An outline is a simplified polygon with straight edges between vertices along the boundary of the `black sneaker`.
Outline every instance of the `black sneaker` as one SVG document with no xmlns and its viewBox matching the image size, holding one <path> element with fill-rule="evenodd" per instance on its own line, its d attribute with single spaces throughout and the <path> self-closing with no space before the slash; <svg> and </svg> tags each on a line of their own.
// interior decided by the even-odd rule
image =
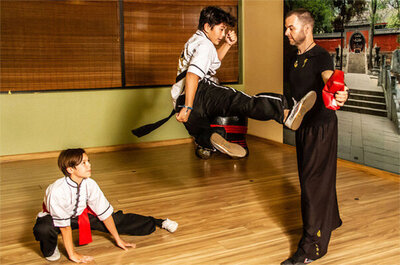
<svg viewBox="0 0 400 265">
<path fill-rule="evenodd" d="M 213 151 L 209 149 L 204 148 L 200 146 L 197 146 L 195 152 L 196 156 L 202 159 L 206 160 L 210 158 L 212 154 Z"/>
</svg>

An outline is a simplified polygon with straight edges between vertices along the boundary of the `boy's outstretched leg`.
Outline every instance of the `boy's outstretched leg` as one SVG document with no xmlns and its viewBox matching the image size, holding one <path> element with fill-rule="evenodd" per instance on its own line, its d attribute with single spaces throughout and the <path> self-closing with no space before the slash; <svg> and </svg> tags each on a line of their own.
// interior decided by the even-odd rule
<svg viewBox="0 0 400 265">
<path fill-rule="evenodd" d="M 148 235 L 152 233 L 156 230 L 156 227 L 162 228 L 172 233 L 176 231 L 178 227 L 178 223 L 169 219 L 161 219 L 155 218 L 151 216 L 145 216 L 137 214 L 129 213 L 124 213 L 120 210 L 112 214 L 115 225 L 117 229 L 119 234 L 134 235 L 139 236 Z M 98 218 L 94 216 L 89 214 L 90 224 L 92 230 L 96 230 L 104 232 L 108 232 L 108 231 L 103 222 L 101 222 Z"/>
</svg>

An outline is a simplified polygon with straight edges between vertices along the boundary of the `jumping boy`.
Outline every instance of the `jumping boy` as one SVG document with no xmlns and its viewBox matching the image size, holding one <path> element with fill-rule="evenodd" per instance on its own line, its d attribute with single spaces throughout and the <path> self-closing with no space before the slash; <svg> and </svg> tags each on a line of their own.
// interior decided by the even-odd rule
<svg viewBox="0 0 400 265">
<path fill-rule="evenodd" d="M 79 245 L 87 244 L 92 241 L 90 229 L 110 233 L 113 237 L 119 247 L 125 250 L 131 247 L 135 249 L 135 244 L 125 242 L 120 237 L 118 233 L 132 235 L 148 235 L 155 231 L 157 226 L 163 228 L 172 233 L 176 231 L 178 224 L 168 219 L 157 219 L 153 217 L 134 214 L 129 213 L 125 214 L 121 211 L 113 213 L 113 208 L 106 198 L 97 184 L 91 177 L 91 166 L 86 153 L 82 148 L 76 149 L 68 149 L 61 152 L 58 158 L 58 166 L 65 176 L 57 180 L 47 188 L 43 204 L 43 211 L 39 213 L 33 230 L 36 240 L 40 242 L 40 248 L 45 258 L 50 261 L 54 261 L 60 259 L 60 253 L 57 246 L 58 234 L 61 232 L 65 248 L 71 261 L 82 263 L 92 261 L 94 257 L 81 255 L 75 251 L 72 238 L 72 230 L 79 227 Z"/>
<path fill-rule="evenodd" d="M 194 137 L 196 144 L 203 150 L 217 150 L 232 157 L 242 157 L 246 156 L 246 150 L 238 144 L 228 142 L 214 129 L 210 127 L 210 121 L 217 116 L 234 116 L 247 117 L 259 120 L 269 120 L 273 119 L 279 123 L 284 124 L 290 129 L 295 130 L 299 127 L 305 114 L 313 107 L 316 99 L 316 93 L 312 91 L 306 95 L 290 110 L 283 94 L 263 93 L 254 96 L 250 96 L 232 88 L 219 85 L 215 80 L 214 76 L 222 61 L 232 45 L 238 41 L 235 31 L 230 30 L 226 33 L 228 26 L 235 26 L 235 19 L 230 14 L 218 7 L 208 6 L 201 11 L 198 28 L 195 34 L 187 41 L 180 57 L 176 82 L 173 86 L 171 92 L 176 113 L 176 119 L 184 124 L 190 135 Z M 215 48 L 219 45 L 218 50 Z"/>
</svg>

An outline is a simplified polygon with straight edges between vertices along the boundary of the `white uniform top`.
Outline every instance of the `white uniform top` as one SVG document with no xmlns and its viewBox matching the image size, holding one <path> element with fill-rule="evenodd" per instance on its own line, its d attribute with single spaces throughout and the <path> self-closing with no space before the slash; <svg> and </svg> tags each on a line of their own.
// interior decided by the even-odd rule
<svg viewBox="0 0 400 265">
<path fill-rule="evenodd" d="M 200 80 L 204 78 L 210 78 L 215 75 L 217 70 L 221 65 L 221 61 L 219 60 L 217 51 L 214 45 L 206 35 L 201 30 L 197 30 L 195 34 L 186 42 L 184 49 L 181 54 L 179 61 L 178 70 L 177 75 L 178 75 L 186 70 L 199 76 Z M 175 105 L 176 100 L 180 95 L 184 93 L 185 78 L 172 85 L 171 95 L 173 99 Z"/>
<path fill-rule="evenodd" d="M 55 227 L 62 227 L 71 226 L 71 218 L 81 215 L 88 205 L 101 221 L 103 221 L 113 214 L 113 208 L 106 198 L 96 182 L 92 178 L 83 179 L 80 185 L 79 185 L 68 177 L 64 177 L 57 180 L 52 184 L 48 186 L 44 200 L 45 205 L 47 210 L 52 217 L 53 221 Z M 44 214 L 40 212 L 39 216 L 43 216 Z"/>
</svg>

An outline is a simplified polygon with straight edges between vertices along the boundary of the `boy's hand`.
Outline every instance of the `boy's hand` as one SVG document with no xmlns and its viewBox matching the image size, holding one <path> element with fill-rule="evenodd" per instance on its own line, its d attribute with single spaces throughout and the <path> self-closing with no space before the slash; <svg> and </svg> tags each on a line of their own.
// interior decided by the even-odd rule
<svg viewBox="0 0 400 265">
<path fill-rule="evenodd" d="M 182 108 L 176 116 L 177 121 L 180 122 L 184 123 L 187 122 L 191 112 L 191 110 L 186 108 Z"/>
<path fill-rule="evenodd" d="M 76 252 L 75 252 L 72 240 L 72 230 L 70 226 L 65 226 L 67 227 L 60 227 L 60 229 L 64 243 L 65 248 L 68 254 L 70 260 L 79 263 L 85 263 L 89 262 L 93 260 L 93 257 L 89 256 L 84 256 Z"/>
<path fill-rule="evenodd" d="M 345 90 L 343 91 L 337 91 L 335 94 L 335 99 L 337 102 L 338 106 L 343 106 L 346 101 L 347 101 L 348 97 L 348 89 L 349 91 L 348 87 L 345 86 Z"/>
<path fill-rule="evenodd" d="M 225 39 L 226 43 L 230 45 L 230 46 L 234 45 L 237 41 L 237 36 L 235 32 L 236 31 L 230 30 L 229 30 L 225 37 Z"/>
<path fill-rule="evenodd" d="M 127 250 L 128 247 L 132 247 L 134 248 L 137 246 L 134 244 L 128 243 L 122 240 L 119 235 L 112 216 L 111 214 L 110 216 L 106 218 L 103 222 L 112 236 L 113 236 L 115 240 L 117 245 L 121 248 L 125 250 Z"/>
<path fill-rule="evenodd" d="M 76 252 L 75 252 L 69 257 L 71 261 L 73 261 L 77 263 L 86 263 L 94 260 L 95 259 L 91 256 L 85 256 L 80 254 Z"/>
<path fill-rule="evenodd" d="M 116 241 L 117 245 L 121 248 L 125 250 L 128 250 L 129 247 L 134 248 L 136 248 L 136 244 L 126 242 L 120 238 L 117 240 Z"/>
</svg>

